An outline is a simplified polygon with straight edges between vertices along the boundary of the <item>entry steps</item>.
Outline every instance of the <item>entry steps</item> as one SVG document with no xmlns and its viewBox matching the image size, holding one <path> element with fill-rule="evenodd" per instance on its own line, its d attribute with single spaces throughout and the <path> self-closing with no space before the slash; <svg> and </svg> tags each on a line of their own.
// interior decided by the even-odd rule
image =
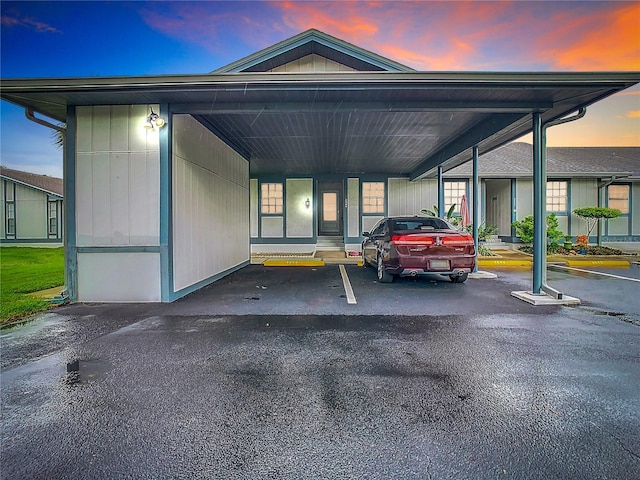
<svg viewBox="0 0 640 480">
<path fill-rule="evenodd" d="M 509 250 L 511 249 L 510 245 L 504 242 L 496 235 L 492 235 L 485 240 L 485 246 L 491 250 Z"/>
<path fill-rule="evenodd" d="M 345 248 L 343 236 L 317 236 L 316 251 L 340 251 L 344 252 Z"/>
</svg>

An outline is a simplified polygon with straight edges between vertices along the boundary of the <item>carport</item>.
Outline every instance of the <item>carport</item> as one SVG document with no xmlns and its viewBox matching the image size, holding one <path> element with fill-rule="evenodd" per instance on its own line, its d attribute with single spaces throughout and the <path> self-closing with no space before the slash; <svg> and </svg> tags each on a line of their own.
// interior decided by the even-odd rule
<svg viewBox="0 0 640 480">
<path fill-rule="evenodd" d="M 241 164 L 246 161 L 249 175 L 404 175 L 414 180 L 437 176 L 441 192 L 443 172 L 472 160 L 475 192 L 478 188 L 478 157 L 533 131 L 535 244 L 532 295 L 562 298 L 562 294 L 547 286 L 545 278 L 545 133 L 547 128 L 570 115 L 582 116 L 587 106 L 640 82 L 639 73 L 518 73 L 416 72 L 373 57 L 366 59 L 380 71 L 313 73 L 254 72 L 247 68 L 202 75 L 172 75 L 133 77 L 2 79 L 2 99 L 66 124 L 66 142 L 64 155 L 66 279 L 70 298 L 83 301 L 78 277 L 100 268 L 108 269 L 116 257 L 127 255 L 123 265 L 148 253 L 149 263 L 137 267 L 146 274 L 132 281 L 131 289 L 145 282 L 153 284 L 153 294 L 124 300 L 170 302 L 248 264 L 249 259 L 242 249 L 236 261 L 176 286 L 176 273 L 182 258 L 176 243 L 179 233 L 174 216 L 177 201 L 174 159 L 185 129 L 175 127 L 177 119 L 191 118 L 222 142 L 225 158 L 236 158 L 239 166 L 229 167 L 242 182 L 246 175 Z M 119 107 L 126 108 L 128 137 L 145 122 L 150 108 L 166 120 L 166 126 L 155 129 L 156 137 L 147 137 L 141 151 L 157 153 L 157 171 L 145 181 L 158 184 L 150 189 L 157 198 L 147 210 L 158 222 L 148 228 L 154 233 L 132 243 L 97 242 L 82 245 L 78 232 L 87 218 L 78 202 L 86 182 L 78 168 L 78 158 L 107 152 L 117 156 L 118 148 L 105 136 L 104 146 L 85 153 L 81 144 L 90 136 L 94 145 L 101 143 L 101 135 L 118 130 Z M 221 245 L 224 249 L 248 243 L 247 225 L 239 225 Z M 95 263 L 79 266 L 79 254 L 92 259 L 107 252 L 110 256 Z M 95 120 L 100 110 L 110 108 L 111 116 L 101 123 Z M 478 226 L 477 195 L 473 195 L 473 225 Z M 196 231 L 198 226 L 180 223 L 180 231 Z M 244 214 L 228 221 L 242 223 L 249 221 Z M 126 159 L 129 172 L 136 161 L 130 156 Z M 235 192 L 241 204 L 244 209 L 243 191 Z M 439 195 L 439 212 L 443 212 L 444 199 Z M 320 45 L 323 37 L 315 34 L 315 45 Z M 203 241 L 215 241 L 210 231 Z"/>
</svg>

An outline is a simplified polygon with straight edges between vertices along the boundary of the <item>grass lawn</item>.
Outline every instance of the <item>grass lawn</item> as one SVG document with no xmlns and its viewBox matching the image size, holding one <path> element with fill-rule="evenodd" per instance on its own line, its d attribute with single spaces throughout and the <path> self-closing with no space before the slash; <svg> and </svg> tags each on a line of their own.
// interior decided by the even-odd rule
<svg viewBox="0 0 640 480">
<path fill-rule="evenodd" d="M 5 323 L 46 309 L 51 305 L 48 301 L 36 298 L 26 294 L 63 285 L 64 281 L 64 248 L 58 248 L 0 247 L 0 323 Z"/>
</svg>

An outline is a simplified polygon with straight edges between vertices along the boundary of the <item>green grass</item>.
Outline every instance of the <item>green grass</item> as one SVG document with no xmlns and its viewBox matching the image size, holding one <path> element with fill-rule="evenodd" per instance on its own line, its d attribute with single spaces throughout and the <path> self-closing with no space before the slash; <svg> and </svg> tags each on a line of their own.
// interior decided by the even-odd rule
<svg viewBox="0 0 640 480">
<path fill-rule="evenodd" d="M 0 247 L 0 323 L 6 323 L 47 309 L 50 305 L 48 301 L 36 298 L 27 294 L 63 285 L 64 281 L 64 248 L 58 248 Z"/>
</svg>

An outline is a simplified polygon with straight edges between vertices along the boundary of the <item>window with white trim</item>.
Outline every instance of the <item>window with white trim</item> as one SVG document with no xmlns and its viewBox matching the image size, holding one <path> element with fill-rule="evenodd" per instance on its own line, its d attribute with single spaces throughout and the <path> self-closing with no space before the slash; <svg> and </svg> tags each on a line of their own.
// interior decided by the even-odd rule
<svg viewBox="0 0 640 480">
<path fill-rule="evenodd" d="M 629 185 L 617 185 L 613 184 L 608 186 L 607 191 L 607 207 L 620 210 L 623 215 L 629 213 L 629 208 L 630 190 Z"/>
<path fill-rule="evenodd" d="M 6 213 L 6 237 L 15 237 L 16 233 L 15 207 L 15 203 L 13 201 L 5 203 Z"/>
<path fill-rule="evenodd" d="M 445 216 L 453 204 L 457 205 L 454 211 L 459 212 L 462 198 L 463 195 L 466 195 L 466 191 L 467 183 L 464 181 L 443 181 L 444 192 L 445 212 L 439 212 L 441 216 Z"/>
<path fill-rule="evenodd" d="M 385 196 L 385 186 L 384 182 L 362 182 L 362 214 L 375 214 L 377 213 L 384 214 Z"/>
<path fill-rule="evenodd" d="M 48 236 L 52 236 L 54 237 L 58 235 L 57 203 L 55 200 L 49 199 L 48 202 Z"/>
<path fill-rule="evenodd" d="M 261 214 L 283 214 L 283 183 L 261 183 Z"/>
<path fill-rule="evenodd" d="M 568 213 L 568 181 L 548 181 L 546 187 L 546 211 L 564 214 Z"/>
</svg>

